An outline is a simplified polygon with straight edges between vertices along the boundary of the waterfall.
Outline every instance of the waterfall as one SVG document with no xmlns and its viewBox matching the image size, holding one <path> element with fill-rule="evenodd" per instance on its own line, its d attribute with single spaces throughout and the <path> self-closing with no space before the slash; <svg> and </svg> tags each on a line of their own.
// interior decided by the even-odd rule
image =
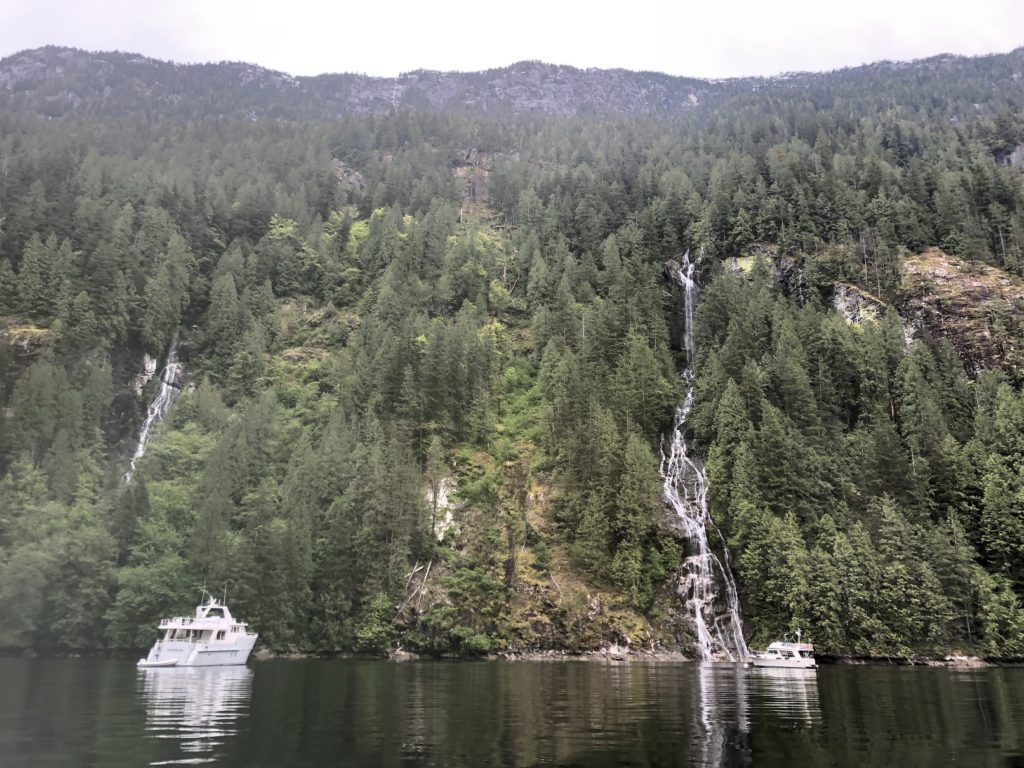
<svg viewBox="0 0 1024 768">
<path fill-rule="evenodd" d="M 140 430 L 137 441 L 137 445 L 128 470 L 123 476 L 125 483 L 130 482 L 138 460 L 144 455 L 147 441 L 150 431 L 166 414 L 180 392 L 181 380 L 184 368 L 178 357 L 178 340 L 176 336 L 169 346 L 164 367 L 161 374 L 159 388 L 148 408 L 146 417 Z"/>
<path fill-rule="evenodd" d="M 684 344 L 687 365 L 682 374 L 687 394 L 676 412 L 668 453 L 662 448 L 661 472 L 664 498 L 676 513 L 687 538 L 685 558 L 678 575 L 677 591 L 684 598 L 686 609 L 693 621 L 701 658 L 707 660 L 726 658 L 737 661 L 750 655 L 743 636 L 738 596 L 724 540 L 711 520 L 707 500 L 707 480 L 701 461 L 691 454 L 694 448 L 685 437 L 685 423 L 694 403 L 693 358 L 694 354 L 693 317 L 698 291 L 694 276 L 695 266 L 686 252 L 676 278 L 684 292 Z M 720 539 L 722 559 L 713 551 L 708 540 L 708 528 L 713 529 Z"/>
</svg>

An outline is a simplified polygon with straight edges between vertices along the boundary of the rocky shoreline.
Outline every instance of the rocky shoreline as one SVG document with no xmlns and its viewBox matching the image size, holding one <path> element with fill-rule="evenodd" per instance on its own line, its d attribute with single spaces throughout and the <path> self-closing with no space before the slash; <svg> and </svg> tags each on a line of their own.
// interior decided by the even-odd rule
<svg viewBox="0 0 1024 768">
<path fill-rule="evenodd" d="M 541 662 L 660 663 L 696 662 L 694 658 L 676 650 L 664 649 L 648 650 L 612 645 L 595 650 L 575 653 L 557 650 L 505 651 L 478 657 L 464 657 L 453 655 L 433 656 L 397 649 L 385 657 L 353 653 L 321 654 L 310 652 L 276 652 L 264 649 L 255 652 L 252 658 L 258 661 L 319 658 L 326 659 L 368 659 L 375 658 L 386 661 L 506 661 Z M 1002 666 L 1020 666 L 1024 660 L 1014 659 L 987 659 L 982 657 L 956 654 L 949 654 L 942 656 L 919 655 L 900 657 L 818 656 L 819 665 L 880 666 L 912 666 L 958 668 L 980 668 Z"/>
<path fill-rule="evenodd" d="M 398 649 L 385 656 L 347 652 L 325 653 L 310 651 L 275 651 L 268 649 L 258 649 L 252 653 L 251 659 L 258 662 L 279 660 L 334 659 L 376 659 L 395 662 L 414 661 L 489 661 L 633 663 L 673 663 L 698 661 L 677 650 L 663 649 L 634 649 L 627 646 L 610 645 L 596 650 L 575 653 L 556 650 L 504 651 L 479 657 L 466 657 L 451 655 L 437 657 Z M 819 665 L 944 667 L 965 669 L 1024 665 L 1024 659 L 1000 659 L 958 654 L 948 654 L 941 656 L 916 655 L 904 657 L 866 657 L 821 655 L 817 657 Z M 134 659 L 145 651 L 118 649 L 32 649 L 0 648 L 0 657 L 45 658 Z"/>
<path fill-rule="evenodd" d="M 962 668 L 980 668 L 985 667 L 1019 665 L 1021 661 L 1005 660 L 991 660 L 976 656 L 954 655 L 946 655 L 941 657 L 927 656 L 887 657 L 829 657 L 819 658 L 819 663 L 846 665 L 881 665 Z"/>
</svg>

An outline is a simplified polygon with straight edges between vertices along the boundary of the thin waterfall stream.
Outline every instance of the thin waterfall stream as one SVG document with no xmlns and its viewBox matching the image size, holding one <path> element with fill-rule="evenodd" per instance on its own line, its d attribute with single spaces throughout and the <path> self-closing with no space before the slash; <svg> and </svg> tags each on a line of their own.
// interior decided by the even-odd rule
<svg viewBox="0 0 1024 768">
<path fill-rule="evenodd" d="M 136 448 L 130 462 L 129 470 L 123 475 L 124 483 L 130 483 L 138 461 L 144 455 L 148 438 L 153 427 L 165 416 L 180 392 L 184 365 L 179 361 L 178 340 L 176 336 L 169 346 L 164 366 L 161 373 L 159 387 L 147 410 L 147 414 L 139 433 Z"/>
<path fill-rule="evenodd" d="M 693 622 L 698 649 L 703 660 L 727 659 L 733 661 L 745 659 L 750 654 L 743 636 L 738 594 L 724 540 L 711 520 L 707 501 L 708 485 L 702 462 L 692 454 L 695 448 L 686 438 L 685 425 L 694 404 L 694 360 L 693 317 L 698 294 L 694 266 L 687 251 L 676 276 L 684 295 L 684 345 L 687 364 L 681 376 L 686 386 L 686 395 L 676 412 L 668 452 L 662 447 L 661 474 L 665 501 L 672 507 L 681 523 L 687 539 L 685 557 L 678 574 L 677 589 Z M 709 544 L 709 529 L 713 529 L 720 539 L 722 558 L 718 556 Z"/>
</svg>

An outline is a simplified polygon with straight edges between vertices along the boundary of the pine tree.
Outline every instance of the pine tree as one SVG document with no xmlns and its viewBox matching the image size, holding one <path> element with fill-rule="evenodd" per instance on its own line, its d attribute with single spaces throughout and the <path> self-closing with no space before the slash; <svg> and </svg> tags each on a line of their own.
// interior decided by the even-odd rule
<svg viewBox="0 0 1024 768">
<path fill-rule="evenodd" d="M 17 282 L 17 278 L 12 268 L 9 260 L 5 258 L 0 258 L 0 314 L 8 314 L 14 312 L 18 304 L 18 298 L 19 290 Z"/>
<path fill-rule="evenodd" d="M 234 278 L 230 271 L 216 278 L 211 289 L 210 305 L 207 314 L 203 339 L 203 350 L 213 357 L 214 361 L 220 363 L 216 368 L 226 365 L 233 355 L 235 350 L 240 343 L 244 329 L 244 318 Z"/>
<path fill-rule="evenodd" d="M 87 291 L 81 291 L 62 303 L 58 310 L 57 320 L 54 325 L 54 329 L 60 331 L 60 349 L 69 356 L 81 355 L 96 346 L 101 339 L 102 330 L 92 309 L 93 301 Z"/>
<path fill-rule="evenodd" d="M 717 437 L 709 450 L 705 467 L 710 490 L 710 502 L 712 517 L 725 532 L 730 530 L 729 513 L 733 483 L 733 470 L 740 445 L 752 437 L 753 427 L 746 415 L 746 411 L 739 386 L 730 378 L 716 408 Z"/>
<path fill-rule="evenodd" d="M 144 342 L 152 353 L 159 354 L 170 342 L 181 322 L 182 315 L 188 303 L 189 275 L 194 259 L 180 235 L 174 233 L 168 242 L 165 253 L 158 255 L 154 275 L 145 285 L 142 315 L 142 333 Z"/>
<path fill-rule="evenodd" d="M 658 503 L 658 486 L 654 458 L 644 440 L 632 431 L 627 437 L 622 462 L 622 471 L 619 489 L 616 495 L 616 515 L 612 527 L 616 541 L 616 550 L 611 566 L 613 579 L 626 590 L 633 604 L 638 607 L 643 606 L 650 598 L 650 585 L 644 570 L 643 542 L 653 522 L 653 515 Z"/>
<path fill-rule="evenodd" d="M 980 524 L 980 536 L 986 559 L 998 570 L 1009 577 L 1016 588 L 1024 587 L 1024 479 L 1020 471 L 1014 472 L 1010 460 L 995 454 L 989 457 L 986 467 Z"/>
<path fill-rule="evenodd" d="M 788 631 L 806 626 L 809 615 L 809 581 L 813 578 L 809 568 L 809 557 L 795 517 L 791 514 L 783 518 L 776 518 L 761 510 L 752 510 L 743 516 L 750 543 L 743 551 L 737 563 L 738 572 L 750 601 L 749 615 L 756 622 L 759 640 L 768 641 Z"/>
<path fill-rule="evenodd" d="M 817 406 L 807 371 L 807 358 L 794 326 L 788 315 L 784 315 L 775 323 L 774 334 L 775 338 L 774 349 L 769 363 L 770 393 L 781 411 L 785 414 L 807 434 L 814 433 L 819 425 Z"/>
<path fill-rule="evenodd" d="M 50 264 L 51 253 L 37 233 L 33 235 L 26 245 L 22 255 L 17 284 L 18 284 L 19 309 L 27 315 L 39 318 L 46 317 L 52 313 L 52 296 L 50 282 L 51 262 Z"/>
</svg>

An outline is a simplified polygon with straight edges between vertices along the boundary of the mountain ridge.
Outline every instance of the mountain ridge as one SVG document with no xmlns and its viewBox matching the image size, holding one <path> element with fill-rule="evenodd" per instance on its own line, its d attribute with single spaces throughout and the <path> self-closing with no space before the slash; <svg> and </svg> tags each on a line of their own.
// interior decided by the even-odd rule
<svg viewBox="0 0 1024 768">
<path fill-rule="evenodd" d="M 790 72 L 771 77 L 707 79 L 624 69 L 579 68 L 533 60 L 518 61 L 505 67 L 469 72 L 445 72 L 420 68 L 391 78 L 355 73 L 326 73 L 310 76 L 297 76 L 246 62 L 177 63 L 119 51 L 89 52 L 74 48 L 49 46 L 17 52 L 0 60 L 0 110 L 39 112 L 48 117 L 76 114 L 114 116 L 141 112 L 152 116 L 329 119 L 352 113 L 384 113 L 399 109 L 422 111 L 474 111 L 516 114 L 677 116 L 707 104 L 765 89 L 791 90 L 793 85 L 843 94 L 882 73 L 891 77 L 940 78 L 953 74 L 959 86 L 983 90 L 996 84 L 1018 90 L 1024 88 L 1024 49 L 972 58 L 947 54 L 906 62 L 883 61 L 826 72 Z"/>
</svg>

